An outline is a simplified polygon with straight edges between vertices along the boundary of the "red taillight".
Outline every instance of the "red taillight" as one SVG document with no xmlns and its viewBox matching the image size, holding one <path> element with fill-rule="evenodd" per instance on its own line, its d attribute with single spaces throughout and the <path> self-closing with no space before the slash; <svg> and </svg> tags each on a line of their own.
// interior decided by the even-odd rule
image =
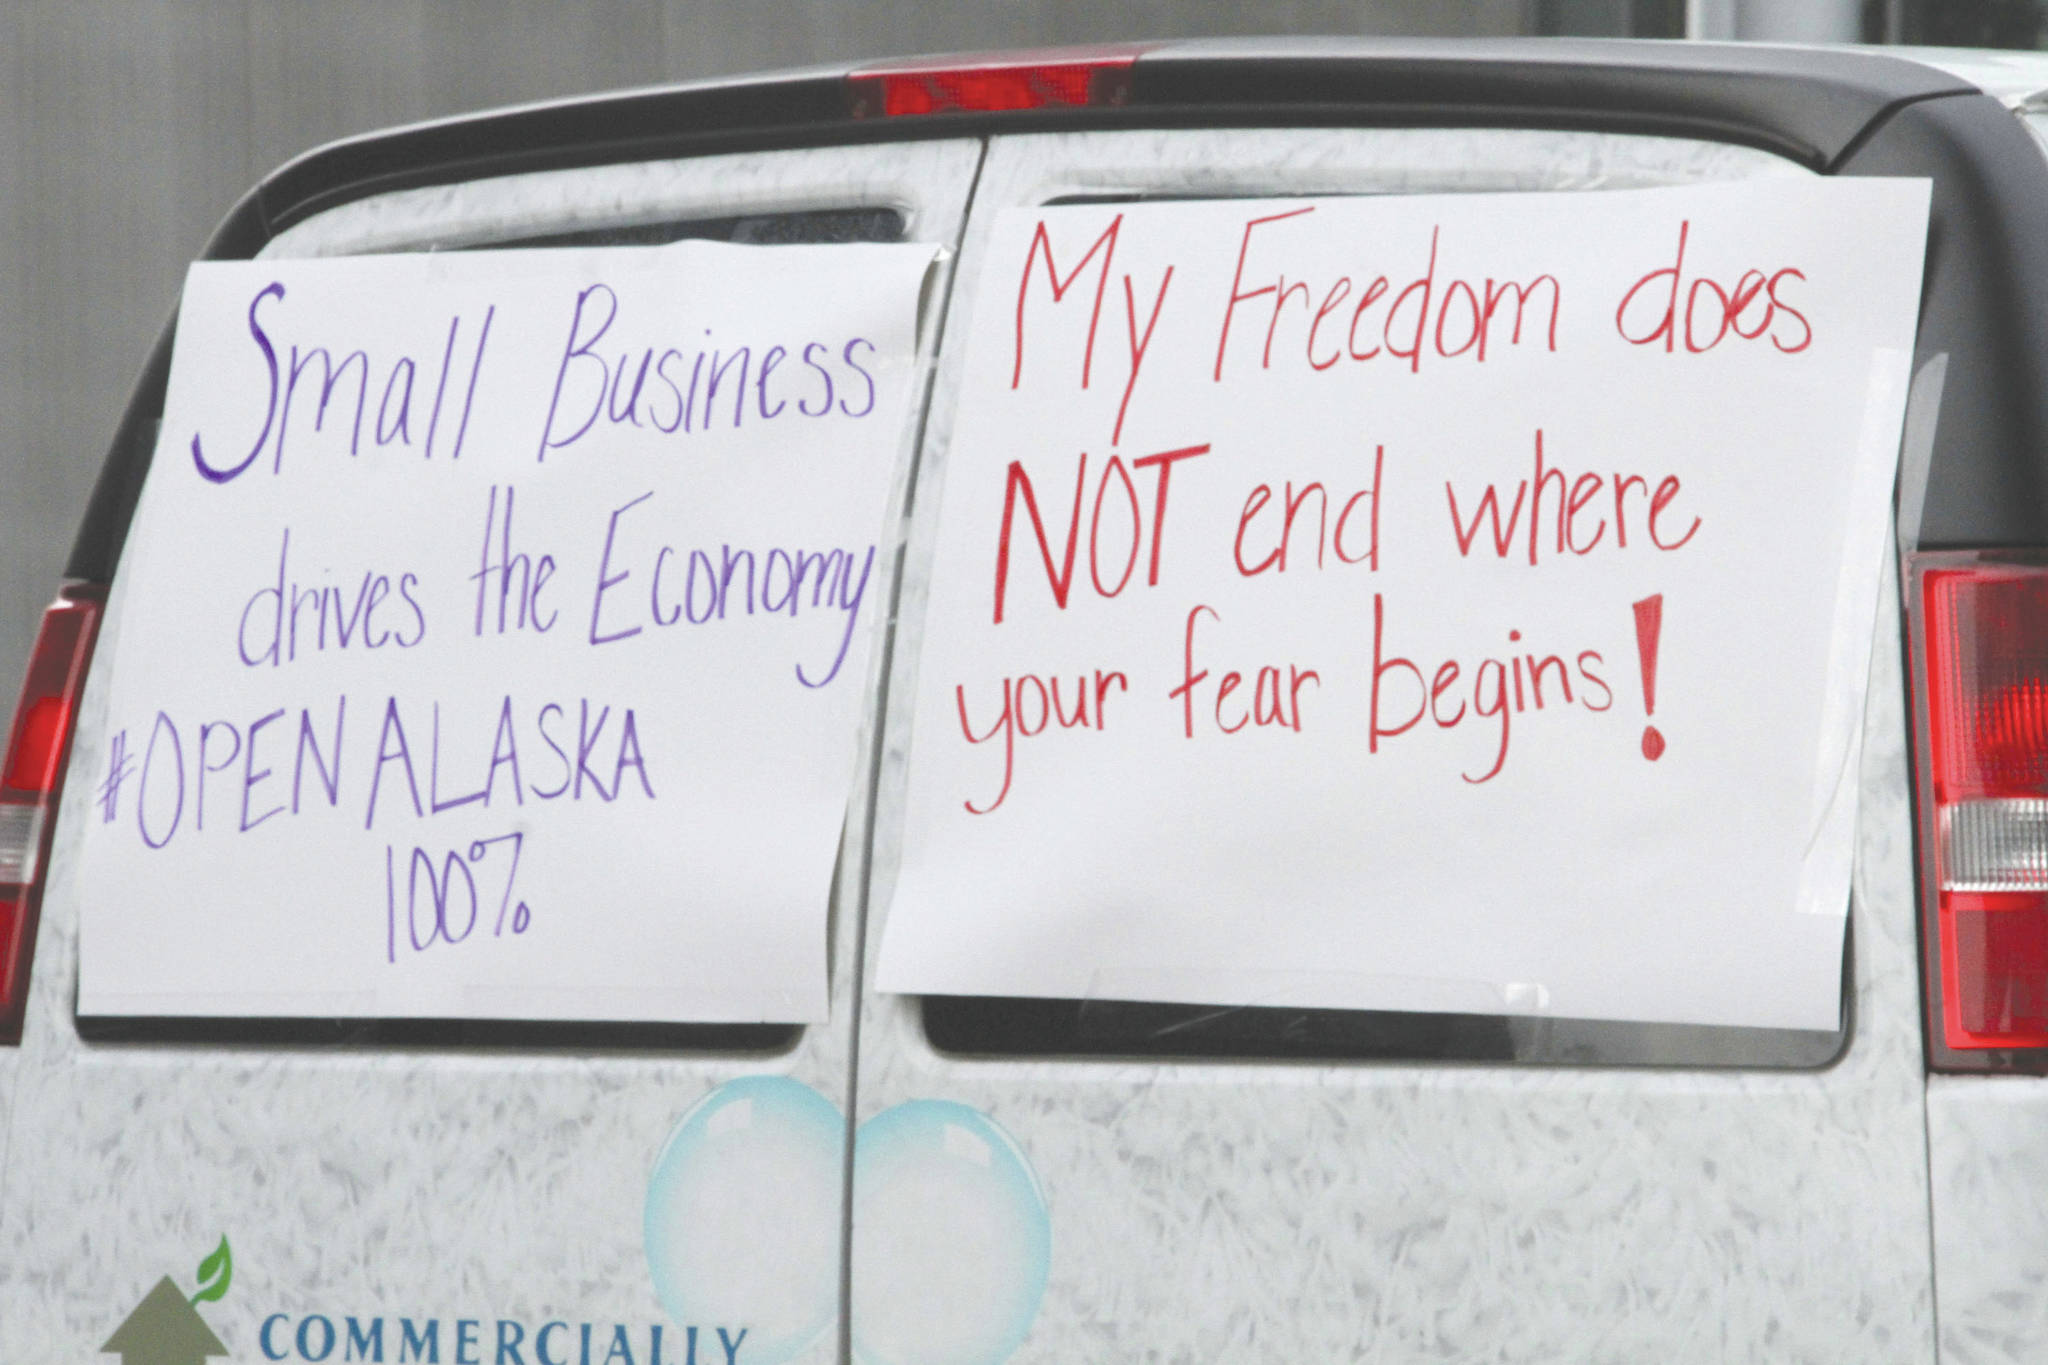
<svg viewBox="0 0 2048 1365">
<path fill-rule="evenodd" d="M 54 821 L 73 722 L 95 639 L 105 589 L 95 584 L 69 584 L 46 611 L 15 714 L 4 766 L 0 768 L 0 1044 L 19 1043 L 50 831 Z"/>
<path fill-rule="evenodd" d="M 848 104 L 854 117 L 896 117 L 958 112 L 1006 112 L 1051 108 L 1116 106 L 1128 100 L 1131 70 L 1139 54 L 1137 49 L 1121 48 L 1112 50 L 1007 54 L 1002 57 L 949 59 L 856 71 L 847 77 Z"/>
<path fill-rule="evenodd" d="M 2005 563 L 1975 554 L 1920 556 L 1915 561 L 1925 788 L 1921 845 L 1933 904 L 1937 971 L 1930 974 L 1944 1043 L 1957 1050 L 2048 1047 L 2048 565 Z"/>
<path fill-rule="evenodd" d="M 25 791 L 48 792 L 54 784 L 61 748 L 70 728 L 70 707 L 67 699 L 54 696 L 41 696 L 30 702 L 24 700 L 15 742 L 4 781 L 6 788 Z"/>
</svg>

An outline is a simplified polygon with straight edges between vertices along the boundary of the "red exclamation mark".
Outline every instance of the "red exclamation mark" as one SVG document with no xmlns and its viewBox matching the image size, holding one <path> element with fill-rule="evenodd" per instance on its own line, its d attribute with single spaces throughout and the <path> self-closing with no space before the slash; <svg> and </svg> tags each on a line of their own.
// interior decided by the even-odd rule
<svg viewBox="0 0 2048 1365">
<path fill-rule="evenodd" d="M 1656 594 L 1633 603 L 1645 714 L 1654 716 L 1656 693 L 1656 673 L 1662 610 L 1662 594 Z M 1656 761 L 1665 750 L 1665 739 L 1654 725 L 1646 725 L 1642 735 L 1642 753 L 1647 760 Z"/>
</svg>

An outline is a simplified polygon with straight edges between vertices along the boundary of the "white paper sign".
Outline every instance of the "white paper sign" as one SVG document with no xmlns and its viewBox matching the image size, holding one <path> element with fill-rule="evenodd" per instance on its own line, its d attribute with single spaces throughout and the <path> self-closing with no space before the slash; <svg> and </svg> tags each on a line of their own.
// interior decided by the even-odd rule
<svg viewBox="0 0 2048 1365">
<path fill-rule="evenodd" d="M 124 555 L 100 664 L 112 667 L 111 702 L 84 849 L 81 1011 L 103 1013 L 809 1022 L 826 1018 L 826 912 L 886 570 L 878 547 L 914 369 L 917 299 L 932 249 L 914 246 L 738 247 L 691 242 L 665 248 L 483 253 L 193 266 L 184 296 L 160 443 Z"/>
<path fill-rule="evenodd" d="M 1924 181 L 1779 181 L 1652 191 L 1069 206 L 1007 213 L 979 270 L 919 667 L 904 853 L 878 971 L 887 991 L 1454 1011 L 1819 1028 L 1835 1027 L 1861 705 L 1925 237 Z"/>
</svg>

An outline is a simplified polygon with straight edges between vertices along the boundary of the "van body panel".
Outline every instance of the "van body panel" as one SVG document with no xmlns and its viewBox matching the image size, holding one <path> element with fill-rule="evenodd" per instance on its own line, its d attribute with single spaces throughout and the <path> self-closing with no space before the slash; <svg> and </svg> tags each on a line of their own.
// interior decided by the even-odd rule
<svg viewBox="0 0 2048 1365">
<path fill-rule="evenodd" d="M 1930 1076 L 1926 1100 L 1941 1359 L 1951 1365 L 1986 1365 L 2035 1359 L 2048 1335 L 2048 1206 L 2036 1194 L 2048 1184 L 2048 1081 L 2035 1077 Z"/>
</svg>

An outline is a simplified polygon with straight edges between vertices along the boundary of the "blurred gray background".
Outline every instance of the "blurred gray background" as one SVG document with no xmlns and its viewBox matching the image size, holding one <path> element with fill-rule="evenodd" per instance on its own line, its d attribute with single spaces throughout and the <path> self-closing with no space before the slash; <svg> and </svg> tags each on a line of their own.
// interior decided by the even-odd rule
<svg viewBox="0 0 2048 1365">
<path fill-rule="evenodd" d="M 2029 47 L 2041 42 L 2043 0 L 1268 0 L 637 0 L 0 0 L 0 706 L 11 706 L 42 607 L 53 593 L 88 492 L 137 370 L 172 309 L 186 264 L 235 200 L 270 168 L 315 145 L 359 131 L 501 104 L 704 76 L 931 51 L 1266 32 L 1439 36 L 1579 35 L 1950 42 Z"/>
</svg>

